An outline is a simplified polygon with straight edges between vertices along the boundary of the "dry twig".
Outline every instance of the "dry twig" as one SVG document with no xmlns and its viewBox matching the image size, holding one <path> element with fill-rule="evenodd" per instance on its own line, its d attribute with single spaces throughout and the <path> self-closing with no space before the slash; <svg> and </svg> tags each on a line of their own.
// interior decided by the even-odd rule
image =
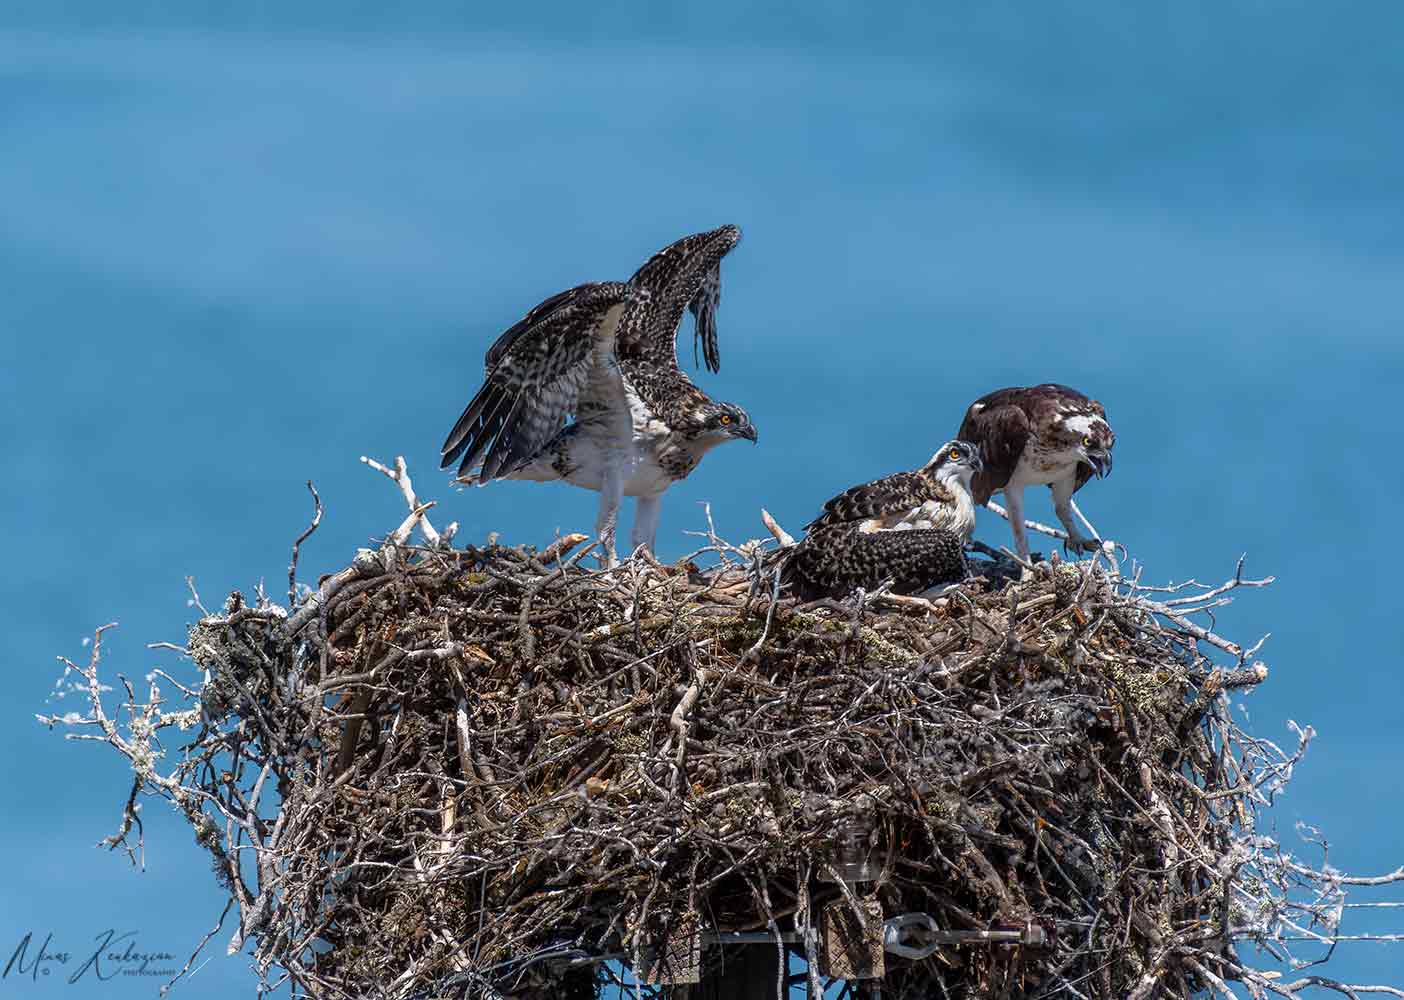
<svg viewBox="0 0 1404 1000">
<path fill-rule="evenodd" d="M 948 947 L 920 961 L 889 955 L 884 996 L 1179 997 L 1241 983 L 1255 996 L 1367 991 L 1310 974 L 1289 980 L 1255 967 L 1240 954 L 1249 945 L 1287 962 L 1302 945 L 1328 950 L 1339 941 L 1347 891 L 1404 882 L 1404 870 L 1366 881 L 1306 863 L 1259 829 L 1259 816 L 1289 779 L 1314 733 L 1299 727 L 1289 750 L 1240 727 L 1224 692 L 1267 677 L 1253 654 L 1196 621 L 1253 579 L 1157 591 L 1092 561 L 1048 564 L 1022 581 L 965 584 L 937 602 L 879 594 L 799 606 L 781 595 L 756 543 L 735 547 L 717 536 L 707 511 L 706 548 L 719 562 L 707 572 L 636 558 L 614 573 L 583 571 L 579 536 L 565 536 L 542 552 L 494 545 L 453 551 L 429 523 L 401 459 L 393 469 L 365 460 L 397 485 L 411 514 L 377 551 L 366 551 L 288 608 L 235 595 L 192 626 L 186 651 L 198 669 L 173 710 L 153 679 L 144 700 L 126 686 L 121 725 L 104 709 L 98 637 L 86 666 L 70 664 L 90 712 L 40 718 L 117 749 L 134 769 L 121 824 L 107 844 L 140 856 L 139 795 L 168 799 L 192 825 L 240 919 L 230 947 L 253 941 L 255 964 L 269 986 L 290 978 L 307 997 L 590 995 L 598 956 L 630 954 L 692 913 L 716 931 L 756 931 L 814 954 L 813 906 L 842 898 L 858 909 L 857 889 L 818 882 L 859 829 L 872 830 L 883 875 L 867 887 L 888 914 L 929 913 L 940 927 L 981 931 L 1034 924 L 1050 932 L 1049 948 Z M 186 742 L 176 753 L 161 740 L 178 731 Z"/>
</svg>

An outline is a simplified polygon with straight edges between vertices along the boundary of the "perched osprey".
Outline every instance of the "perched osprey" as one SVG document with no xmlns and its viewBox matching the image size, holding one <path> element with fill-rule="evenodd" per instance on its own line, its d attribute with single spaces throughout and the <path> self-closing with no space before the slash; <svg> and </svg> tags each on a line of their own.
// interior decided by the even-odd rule
<svg viewBox="0 0 1404 1000">
<path fill-rule="evenodd" d="M 695 339 L 710 370 L 719 370 L 716 325 L 720 260 L 741 239 L 738 227 L 726 226 L 679 240 L 655 254 L 626 282 L 586 283 L 548 298 L 500 336 L 485 354 L 486 379 L 443 443 L 443 468 L 458 462 L 459 481 L 481 485 L 495 479 L 561 480 L 602 493 L 596 528 L 608 565 L 616 565 L 615 536 L 618 509 L 624 496 L 638 497 L 631 546 L 654 548 L 663 493 L 674 482 L 687 476 L 711 447 L 740 437 L 755 443 L 758 434 L 745 411 L 735 404 L 715 402 L 693 385 L 677 364 L 676 337 L 686 308 L 695 316 Z"/>
<path fill-rule="evenodd" d="M 1029 547 L 1024 528 L 1023 493 L 1026 486 L 1046 484 L 1051 488 L 1056 514 L 1069 535 L 1065 546 L 1075 551 L 1094 551 L 1099 543 L 1082 535 L 1074 522 L 1070 498 L 1094 474 L 1099 478 L 1111 473 L 1115 438 L 1102 405 L 1072 388 L 1054 383 L 1035 386 L 1004 388 L 982 397 L 969 406 L 957 436 L 980 445 L 985 468 L 973 480 L 975 502 L 984 505 L 994 492 L 1003 490 L 1018 555 L 1028 560 Z"/>
<path fill-rule="evenodd" d="M 872 589 L 892 577 L 894 593 L 915 593 L 936 585 L 959 581 L 968 574 L 963 549 L 975 525 L 975 509 L 971 491 L 971 479 L 982 467 L 976 446 L 957 440 L 946 443 L 920 470 L 896 473 L 849 489 L 825 503 L 823 512 L 806 527 L 807 536 L 791 551 L 781 578 L 803 598 L 841 597 L 858 587 Z"/>
</svg>

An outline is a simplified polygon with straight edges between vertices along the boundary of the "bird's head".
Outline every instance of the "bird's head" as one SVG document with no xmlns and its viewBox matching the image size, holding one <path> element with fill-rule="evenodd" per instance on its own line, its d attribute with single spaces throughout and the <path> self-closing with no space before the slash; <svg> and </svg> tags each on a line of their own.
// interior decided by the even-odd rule
<svg viewBox="0 0 1404 1000">
<path fill-rule="evenodd" d="M 713 445 L 732 439 L 743 439 L 757 443 L 757 432 L 745 410 L 735 404 L 723 403 L 709 403 L 698 411 L 694 418 L 690 436 L 696 439 L 706 441 Z"/>
<path fill-rule="evenodd" d="M 1097 414 L 1078 414 L 1065 417 L 1060 421 L 1059 429 L 1068 440 L 1072 450 L 1080 462 L 1087 465 L 1099 479 L 1110 474 L 1113 464 L 1112 450 L 1115 444 L 1116 437 L 1105 418 Z"/>
<path fill-rule="evenodd" d="M 941 481 L 960 481 L 968 490 L 974 475 L 984 469 L 979 447 L 969 442 L 957 439 L 945 443 L 932 457 L 923 470 Z"/>
</svg>

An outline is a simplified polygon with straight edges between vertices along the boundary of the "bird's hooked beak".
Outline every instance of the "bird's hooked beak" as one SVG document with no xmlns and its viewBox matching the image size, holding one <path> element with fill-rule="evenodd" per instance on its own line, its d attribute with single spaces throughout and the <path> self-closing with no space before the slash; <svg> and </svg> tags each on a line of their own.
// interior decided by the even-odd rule
<svg viewBox="0 0 1404 1000">
<path fill-rule="evenodd" d="M 737 430 L 737 436 L 747 439 L 753 443 L 757 443 L 758 439 L 757 432 L 753 424 L 748 423 Z"/>
<path fill-rule="evenodd" d="M 1084 452 L 1085 459 L 1099 480 L 1111 474 L 1113 463 L 1112 451 L 1101 449 L 1097 449 Z"/>
</svg>

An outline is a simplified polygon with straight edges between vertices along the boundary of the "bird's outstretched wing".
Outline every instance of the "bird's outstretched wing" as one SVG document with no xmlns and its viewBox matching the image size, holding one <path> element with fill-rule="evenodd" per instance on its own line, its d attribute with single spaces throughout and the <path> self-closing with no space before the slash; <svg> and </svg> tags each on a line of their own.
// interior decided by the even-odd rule
<svg viewBox="0 0 1404 1000">
<path fill-rule="evenodd" d="M 719 263 L 704 275 L 702 284 L 688 306 L 694 317 L 694 365 L 699 363 L 698 353 L 700 345 L 702 361 L 711 372 L 718 373 L 720 365 L 716 316 L 720 303 L 720 270 Z"/>
<path fill-rule="evenodd" d="M 984 468 L 972 478 L 972 492 L 976 504 L 983 504 L 1008 482 L 1023 452 L 1031 432 L 1029 416 L 1021 402 L 1021 395 L 1029 390 L 1004 388 L 971 403 L 956 437 L 980 446 Z"/>
<path fill-rule="evenodd" d="M 963 580 L 967 573 L 962 540 L 957 534 L 939 528 L 865 533 L 850 525 L 825 526 L 809 534 L 791 553 L 782 572 L 782 581 L 805 600 L 827 596 L 841 598 L 859 587 L 873 589 L 892 578 L 894 592 L 910 594 L 938 585 Z"/>
<path fill-rule="evenodd" d="M 944 488 L 932 479 L 913 471 L 903 471 L 849 488 L 826 502 L 820 515 L 806 526 L 807 533 L 823 527 L 857 522 L 892 514 L 904 514 L 932 499 L 950 499 Z"/>
<path fill-rule="evenodd" d="M 620 323 L 618 349 L 621 357 L 645 361 L 659 368 L 677 368 L 676 338 L 685 310 L 691 310 L 695 318 L 694 349 L 700 348 L 706 367 L 715 373 L 720 367 L 716 319 L 720 298 L 720 261 L 741 240 L 740 228 L 730 224 L 711 231 L 687 236 L 658 251 L 631 277 L 629 285 L 647 290 L 650 296 L 631 306 Z"/>
<path fill-rule="evenodd" d="M 459 462 L 459 476 L 468 481 L 483 484 L 535 455 L 563 427 L 567 415 L 572 413 L 598 359 L 612 354 L 617 321 L 632 290 L 626 284 L 614 282 L 580 285 L 546 299 L 498 338 L 485 354 L 486 380 L 449 433 L 442 447 L 442 468 Z"/>
</svg>

